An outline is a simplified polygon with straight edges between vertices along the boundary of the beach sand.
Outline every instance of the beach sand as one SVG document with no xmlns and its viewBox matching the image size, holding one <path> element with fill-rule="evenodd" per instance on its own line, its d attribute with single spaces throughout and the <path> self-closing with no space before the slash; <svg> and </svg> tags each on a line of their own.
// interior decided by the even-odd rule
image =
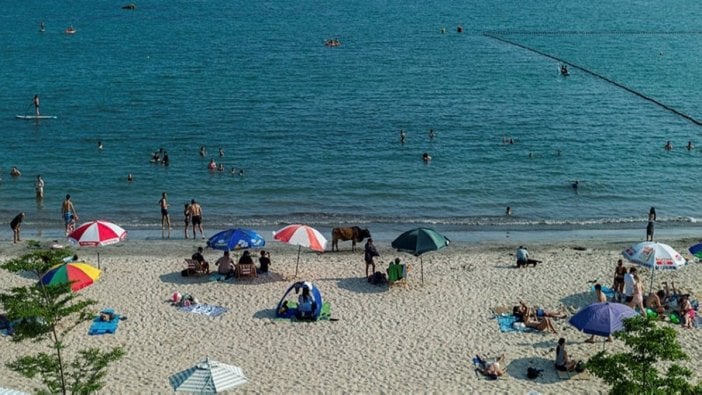
<svg viewBox="0 0 702 395">
<path fill-rule="evenodd" d="M 423 285 L 418 258 L 390 250 L 388 241 L 375 241 L 380 252 L 378 269 L 383 271 L 395 256 L 412 265 L 408 287 L 378 287 L 365 281 L 362 249 L 352 254 L 349 243 L 341 243 L 342 252 L 320 254 L 302 250 L 298 279 L 314 281 L 332 307 L 332 317 L 339 320 L 308 323 L 274 319 L 274 308 L 291 283 L 298 248 L 274 242 L 267 248 L 272 254 L 272 274 L 229 282 L 210 281 L 208 277 L 181 277 L 184 262 L 202 242 L 190 240 L 130 240 L 101 249 L 102 278 L 79 293 L 97 301 L 96 309 L 110 307 L 127 318 L 114 335 L 87 336 L 89 322 L 79 326 L 67 338 L 68 353 L 89 346 L 103 347 L 124 346 L 126 357 L 110 366 L 103 393 L 172 393 L 168 377 L 206 357 L 241 367 L 250 382 L 238 390 L 259 393 L 287 393 L 304 390 L 320 393 L 528 393 L 605 393 L 608 387 L 595 377 L 561 380 L 553 369 L 554 350 L 559 337 L 568 338 L 570 356 L 584 360 L 603 348 L 603 343 L 583 343 L 589 336 L 579 333 L 564 320 L 556 320 L 557 333 L 501 333 L 491 310 L 498 305 L 510 307 L 520 300 L 550 308 L 562 306 L 584 306 L 594 299 L 587 281 L 597 279 L 610 286 L 615 265 L 623 249 L 634 243 L 598 241 L 529 244 L 531 256 L 544 262 L 533 268 L 515 269 L 513 253 L 517 245 L 509 244 L 476 247 L 459 243 L 423 256 Z M 40 385 L 7 369 L 4 363 L 42 348 L 29 342 L 16 344 L 7 337 L 0 338 L 0 386 L 28 391 Z M 226 313 L 215 318 L 181 311 L 167 302 L 175 291 L 190 293 L 201 302 L 230 308 Z M 490 355 L 505 353 L 507 360 L 506 375 L 495 382 L 477 376 L 470 361 L 477 352 Z M 702 264 L 692 263 L 677 272 L 656 273 L 656 282 L 674 280 L 679 287 L 702 296 Z M 702 380 L 696 361 L 702 360 L 702 346 L 697 340 L 700 332 L 675 327 L 690 359 L 682 364 L 693 369 L 696 381 Z M 31 278 L 0 271 L 2 290 L 34 283 Z M 0 258 L 4 260 L 28 251 L 24 245 L 5 247 Z M 94 264 L 97 250 L 84 248 L 76 250 L 80 257 Z M 545 370 L 540 378 L 531 381 L 525 376 L 528 365 Z M 689 240 L 665 241 L 684 252 Z M 205 257 L 213 263 L 222 253 L 206 249 Z M 608 350 L 623 350 L 622 341 L 605 344 Z"/>
</svg>

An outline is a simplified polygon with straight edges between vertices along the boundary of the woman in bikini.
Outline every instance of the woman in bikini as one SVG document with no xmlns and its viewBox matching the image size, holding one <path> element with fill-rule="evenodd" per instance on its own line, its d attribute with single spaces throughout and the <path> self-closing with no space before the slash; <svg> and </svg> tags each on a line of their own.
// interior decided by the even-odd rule
<svg viewBox="0 0 702 395">
<path fill-rule="evenodd" d="M 624 290 L 624 276 L 627 272 L 627 268 L 623 266 L 623 260 L 619 258 L 617 265 L 615 269 L 613 285 L 612 287 L 615 292 L 617 297 L 620 302 L 621 300 L 621 296 Z"/>
</svg>

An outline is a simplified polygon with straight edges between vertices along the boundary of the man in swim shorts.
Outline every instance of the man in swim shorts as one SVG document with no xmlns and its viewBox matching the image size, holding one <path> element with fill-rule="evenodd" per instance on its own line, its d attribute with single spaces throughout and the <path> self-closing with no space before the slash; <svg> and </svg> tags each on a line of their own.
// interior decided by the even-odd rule
<svg viewBox="0 0 702 395">
<path fill-rule="evenodd" d="M 204 232 L 202 222 L 202 211 L 201 206 L 194 200 L 196 199 L 191 199 L 190 209 L 192 226 L 193 230 L 193 237 L 196 238 L 196 227 L 200 230 L 201 238 L 204 239 Z"/>
<path fill-rule="evenodd" d="M 168 229 L 167 230 L 168 239 L 170 236 L 170 229 L 171 227 L 169 214 L 168 212 L 167 193 L 163 191 L 162 197 L 159 201 L 160 208 L 161 212 L 162 230 L 162 238 L 164 238 L 164 230 Z"/>
<path fill-rule="evenodd" d="M 65 199 L 62 204 L 62 214 L 65 224 L 65 230 L 66 236 L 72 230 L 74 221 L 78 221 L 78 217 L 73 204 L 71 200 L 70 194 L 67 194 Z"/>
</svg>

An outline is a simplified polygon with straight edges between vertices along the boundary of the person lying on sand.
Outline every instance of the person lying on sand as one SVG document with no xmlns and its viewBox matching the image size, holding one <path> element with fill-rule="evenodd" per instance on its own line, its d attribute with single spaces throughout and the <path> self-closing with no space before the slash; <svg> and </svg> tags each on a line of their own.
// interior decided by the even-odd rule
<svg viewBox="0 0 702 395">
<path fill-rule="evenodd" d="M 490 359 L 483 355 L 478 354 L 476 359 L 478 362 L 476 366 L 476 370 L 482 374 L 494 380 L 500 376 L 504 375 L 505 371 L 504 369 L 505 365 L 505 355 L 501 354 L 498 358 L 494 358 Z"/>
<path fill-rule="evenodd" d="M 527 327 L 541 331 L 549 330 L 556 335 L 557 332 L 550 318 L 546 316 L 539 317 L 532 309 L 527 306 L 521 301 L 517 313 L 520 315 L 517 315 L 518 319 Z"/>
<path fill-rule="evenodd" d="M 546 310 L 537 306 L 532 307 L 534 308 L 530 308 L 523 302 L 521 300 L 519 305 L 513 307 L 513 314 L 515 317 L 522 318 L 530 314 L 531 314 L 531 318 L 535 318 L 536 319 L 544 317 L 553 318 L 567 318 L 567 313 L 559 309 L 557 310 Z"/>
</svg>

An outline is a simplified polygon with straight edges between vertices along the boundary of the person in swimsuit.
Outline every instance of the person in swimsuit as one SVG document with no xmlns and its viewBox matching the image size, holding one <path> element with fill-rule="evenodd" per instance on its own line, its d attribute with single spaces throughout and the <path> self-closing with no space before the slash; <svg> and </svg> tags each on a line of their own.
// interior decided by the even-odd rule
<svg viewBox="0 0 702 395">
<path fill-rule="evenodd" d="M 624 276 L 626 275 L 627 271 L 626 267 L 623 266 L 623 260 L 619 259 L 616 266 L 615 271 L 613 283 L 612 287 L 616 294 L 618 301 L 621 302 L 621 297 L 624 290 Z"/>
<path fill-rule="evenodd" d="M 160 208 L 161 212 L 162 232 L 162 238 L 164 238 L 164 230 L 167 230 L 167 235 L 170 239 L 170 230 L 171 226 L 169 214 L 168 212 L 167 193 L 163 191 L 162 197 L 159 201 Z"/>
<path fill-rule="evenodd" d="M 190 209 L 190 205 L 189 203 L 185 203 L 184 208 L 184 227 L 185 239 L 189 239 L 189 233 L 188 229 L 190 224 L 191 218 Z M 193 238 L 195 238 L 195 235 L 193 235 Z"/>
<path fill-rule="evenodd" d="M 193 238 L 196 238 L 196 229 L 199 229 L 201 234 L 201 238 L 204 239 L 204 232 L 202 222 L 202 211 L 201 206 L 194 200 L 196 199 L 191 199 L 190 210 L 193 232 Z"/>
<path fill-rule="evenodd" d="M 634 287 L 632 301 L 628 305 L 632 308 L 638 307 L 640 312 L 644 318 L 647 316 L 647 312 L 643 304 L 643 296 L 644 292 L 643 285 L 638 275 L 634 274 L 633 276 L 634 280 Z"/>
<path fill-rule="evenodd" d="M 44 193 L 44 188 L 45 184 L 43 179 L 42 179 L 41 175 L 38 175 L 35 184 L 36 199 L 43 199 Z"/>
<path fill-rule="evenodd" d="M 20 212 L 19 214 L 14 217 L 10 224 L 10 226 L 13 231 L 13 243 L 17 243 L 20 239 L 20 233 L 21 225 L 22 221 L 25 216 L 24 212 Z"/>
<path fill-rule="evenodd" d="M 35 115 L 38 116 L 40 115 L 39 106 L 40 106 L 40 102 L 38 94 L 36 94 L 33 99 L 33 104 L 35 108 Z"/>
<path fill-rule="evenodd" d="M 73 203 L 72 203 L 70 194 L 67 194 L 65 199 L 62 204 L 62 216 L 64 220 L 65 224 L 65 231 L 66 235 L 72 231 L 74 222 L 78 220 L 78 216 L 74 207 Z"/>
</svg>

